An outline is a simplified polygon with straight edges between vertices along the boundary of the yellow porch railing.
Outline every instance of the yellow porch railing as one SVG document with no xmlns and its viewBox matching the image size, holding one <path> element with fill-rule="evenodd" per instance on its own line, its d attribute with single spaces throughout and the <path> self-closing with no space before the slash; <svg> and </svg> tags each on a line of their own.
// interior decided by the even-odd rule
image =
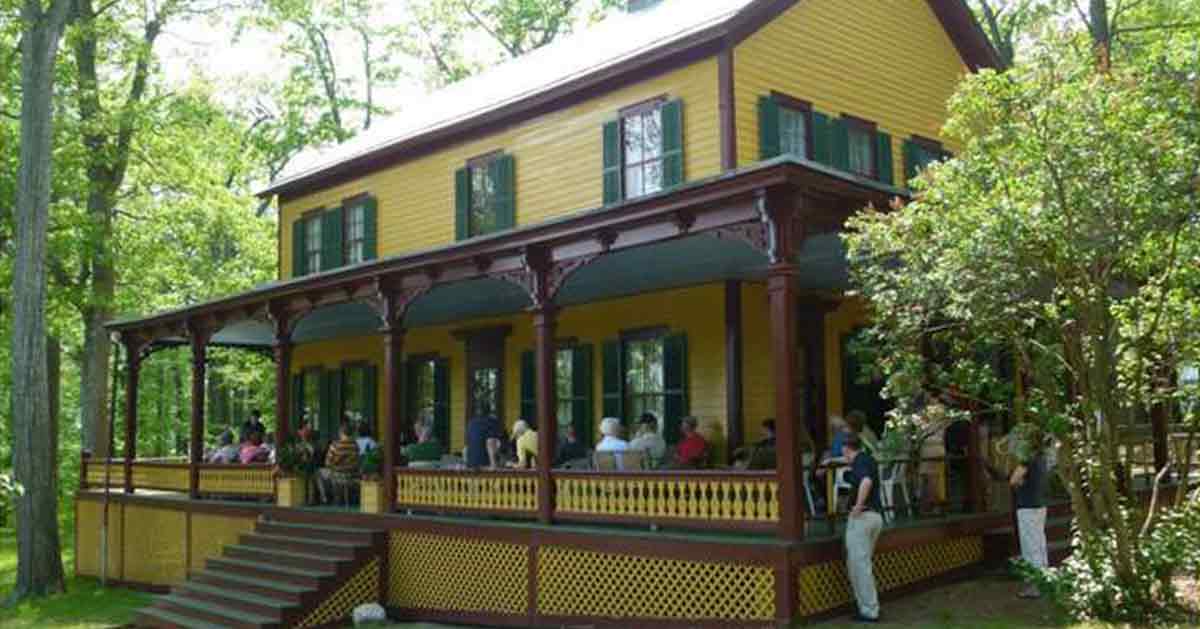
<svg viewBox="0 0 1200 629">
<path fill-rule="evenodd" d="M 202 464 L 199 470 L 199 486 L 198 490 L 200 494 L 212 494 L 259 497 L 275 497 L 275 485 L 271 466 L 264 464 L 239 465 L 235 464 Z"/>
<path fill-rule="evenodd" d="M 722 525 L 734 528 L 741 526 L 768 525 L 779 520 L 779 498 L 776 478 L 773 472 L 725 472 L 679 471 L 675 472 L 630 472 L 608 473 L 584 472 L 558 472 L 554 474 L 556 493 L 556 514 L 596 520 L 689 521 L 702 525 Z"/>
<path fill-rule="evenodd" d="M 265 498 L 274 496 L 275 489 L 271 466 L 263 464 L 247 465 L 223 465 L 201 464 L 199 468 L 199 493 L 204 494 Z M 134 489 L 188 492 L 190 487 L 190 466 L 186 461 L 166 459 L 139 460 L 132 463 L 132 484 Z M 109 487 L 123 488 L 125 483 L 124 460 L 112 459 L 107 462 L 99 460 L 84 460 L 81 472 L 88 486 L 100 488 L 104 487 L 107 467 Z"/>
<path fill-rule="evenodd" d="M 538 509 L 536 473 L 525 471 L 489 471 L 423 470 L 405 469 L 397 471 L 396 503 L 399 508 L 514 513 L 534 515 Z"/>
</svg>

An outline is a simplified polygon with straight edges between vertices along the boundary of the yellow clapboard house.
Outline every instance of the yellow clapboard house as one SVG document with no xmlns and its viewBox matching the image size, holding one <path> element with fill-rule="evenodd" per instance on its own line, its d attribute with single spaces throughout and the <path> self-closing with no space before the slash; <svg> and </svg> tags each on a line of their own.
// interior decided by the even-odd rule
<svg viewBox="0 0 1200 629">
<path fill-rule="evenodd" d="M 839 608 L 850 600 L 837 547 L 836 466 L 813 476 L 814 462 L 831 441 L 830 418 L 857 409 L 879 430 L 884 416 L 877 385 L 859 383 L 844 346 L 866 319 L 867 306 L 847 294 L 846 261 L 838 233 L 851 213 L 907 198 L 906 181 L 925 165 L 956 150 L 940 135 L 949 98 L 966 73 L 997 66 L 997 58 L 962 0 L 667 0 L 638 3 L 579 33 L 448 88 L 275 182 L 262 195 L 277 202 L 280 220 L 278 281 L 243 294 L 111 324 L 128 350 L 131 399 L 136 400 L 138 362 L 156 347 L 187 342 L 195 355 L 194 382 L 202 394 L 209 345 L 271 348 L 275 357 L 277 404 L 266 420 L 282 444 L 305 426 L 329 440 L 347 418 L 366 424 L 380 444 L 382 463 L 346 494 L 357 510 L 293 505 L 303 488 L 263 467 L 203 464 L 204 395 L 194 399 L 189 463 L 153 462 L 136 458 L 136 402 L 127 409 L 127 450 L 122 461 L 86 461 L 77 527 L 80 570 L 144 584 L 183 586 L 141 616 L 147 624 L 185 626 L 189 618 L 221 623 L 230 608 L 252 611 L 251 625 L 304 626 L 335 622 L 359 602 L 380 601 L 396 617 L 512 625 L 773 626 Z M 883 589 L 906 587 L 983 561 L 985 531 L 1004 518 L 976 513 L 885 533 L 877 563 Z M 463 453 L 486 416 L 509 429 L 520 419 L 537 430 L 536 466 L 529 470 L 485 469 Z M 639 429 L 662 438 L 665 456 L 593 456 L 605 417 L 628 439 Z M 688 434 L 691 417 L 706 445 L 703 458 L 672 461 L 672 451 Z M 404 449 L 422 432 L 441 446 L 441 457 L 411 465 Z M 104 503 L 110 520 L 107 566 L 97 552 Z M 160 560 L 150 568 L 138 544 L 152 538 Z M 968 494 L 981 482 L 969 474 L 957 480 Z M 576 459 L 561 466 L 569 434 Z M 773 440 L 763 442 L 766 419 L 774 419 Z"/>
</svg>

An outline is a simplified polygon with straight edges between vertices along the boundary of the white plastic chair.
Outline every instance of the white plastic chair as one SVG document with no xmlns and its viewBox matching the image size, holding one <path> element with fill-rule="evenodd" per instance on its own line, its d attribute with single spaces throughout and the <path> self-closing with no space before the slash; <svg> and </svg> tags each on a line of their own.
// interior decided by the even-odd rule
<svg viewBox="0 0 1200 629">
<path fill-rule="evenodd" d="M 890 464 L 890 476 L 881 479 L 881 500 L 884 511 L 883 517 L 886 522 L 894 517 L 895 510 L 894 495 L 895 488 L 898 483 L 906 505 L 911 505 L 905 477 L 907 462 L 897 461 Z"/>
<path fill-rule="evenodd" d="M 843 490 L 849 495 L 853 492 L 854 488 L 850 483 L 847 478 L 851 471 L 850 466 L 842 465 L 836 468 L 834 486 L 833 498 L 840 507 L 840 496 Z"/>
</svg>

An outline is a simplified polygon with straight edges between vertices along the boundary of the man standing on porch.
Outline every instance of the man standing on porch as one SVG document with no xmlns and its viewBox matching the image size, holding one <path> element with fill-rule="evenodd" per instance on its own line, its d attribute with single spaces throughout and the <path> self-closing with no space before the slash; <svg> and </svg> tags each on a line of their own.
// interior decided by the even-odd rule
<svg viewBox="0 0 1200 629">
<path fill-rule="evenodd" d="M 871 455 L 863 451 L 862 441 L 857 434 L 848 434 L 842 444 L 844 456 L 850 467 L 848 478 L 854 498 L 847 523 L 845 538 L 848 574 L 857 604 L 855 619 L 862 622 L 877 622 L 879 617 L 879 602 L 872 564 L 875 545 L 882 528 L 882 509 L 880 501 L 878 467 Z"/>
</svg>

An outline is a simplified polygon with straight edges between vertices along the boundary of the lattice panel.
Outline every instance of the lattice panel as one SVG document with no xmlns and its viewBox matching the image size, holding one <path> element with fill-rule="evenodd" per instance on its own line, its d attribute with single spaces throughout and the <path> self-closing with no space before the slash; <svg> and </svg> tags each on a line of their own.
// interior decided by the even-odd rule
<svg viewBox="0 0 1200 629">
<path fill-rule="evenodd" d="M 464 472 L 398 471 L 397 476 L 397 504 L 406 507 L 429 507 L 453 509 L 492 510 L 537 512 L 537 477 L 531 473 L 511 472 Z"/>
<path fill-rule="evenodd" d="M 767 566 L 682 560 L 603 553 L 560 547 L 549 546 L 538 549 L 538 613 L 555 616 L 595 616 L 615 618 L 745 621 L 771 620 L 775 613 L 774 571 Z"/>
<path fill-rule="evenodd" d="M 389 541 L 389 605 L 405 608 L 520 614 L 527 614 L 528 550 L 522 545 L 419 533 L 392 532 Z"/>
<path fill-rule="evenodd" d="M 295 627 L 299 628 L 320 626 L 349 617 L 356 606 L 377 601 L 379 591 L 380 567 L 379 557 L 371 560 L 301 621 Z"/>
<path fill-rule="evenodd" d="M 983 557 L 983 545 L 981 537 L 963 537 L 876 555 L 873 562 L 876 581 L 880 591 L 888 591 L 927 579 L 981 561 Z M 845 561 L 836 561 L 802 567 L 797 577 L 798 608 L 802 615 L 811 615 L 830 610 L 852 602 Z"/>
<path fill-rule="evenodd" d="M 774 478 L 752 479 L 733 477 L 694 478 L 682 477 L 580 477 L 556 477 L 556 508 L 558 512 L 633 517 L 760 522 L 777 521 L 779 512 L 777 485 Z"/>
<path fill-rule="evenodd" d="M 202 468 L 199 473 L 199 492 L 204 493 L 251 496 L 274 496 L 274 482 L 272 476 L 271 468 L 267 466 L 257 466 L 253 467 L 232 465 L 227 468 L 221 467 Z"/>
</svg>

